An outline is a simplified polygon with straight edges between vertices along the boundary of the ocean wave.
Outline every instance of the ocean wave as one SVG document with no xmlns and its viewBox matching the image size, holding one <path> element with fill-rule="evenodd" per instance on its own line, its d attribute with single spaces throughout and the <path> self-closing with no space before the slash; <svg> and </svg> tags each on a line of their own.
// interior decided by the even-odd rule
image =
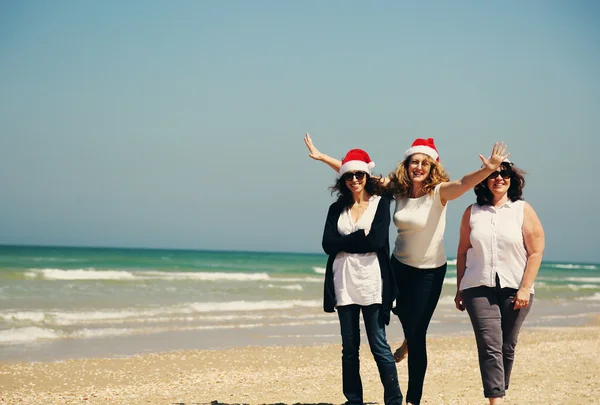
<svg viewBox="0 0 600 405">
<path fill-rule="evenodd" d="M 582 297 L 578 297 L 575 299 L 582 301 L 600 301 L 600 294 L 598 291 L 591 296 Z"/>
<path fill-rule="evenodd" d="M 572 290 L 574 291 L 578 291 L 584 289 L 600 289 L 600 285 L 596 284 L 584 284 L 580 285 L 572 284 L 568 284 L 567 287 Z"/>
<path fill-rule="evenodd" d="M 132 335 L 203 330 L 250 329 L 272 325 L 272 323 L 258 322 L 260 323 L 253 323 L 213 324 L 207 325 L 195 325 L 191 326 L 173 325 L 167 327 L 141 328 L 103 328 L 93 329 L 85 328 L 68 332 L 66 331 L 36 327 L 29 327 L 15 328 L 0 331 L 0 344 L 26 344 L 46 340 L 71 339 L 89 339 L 115 337 Z M 339 321 L 336 319 L 314 319 L 312 318 L 304 321 L 293 320 L 293 321 L 277 323 L 278 326 L 292 326 L 315 325 L 335 324 Z"/>
<path fill-rule="evenodd" d="M 194 302 L 167 307 L 138 309 L 133 307 L 119 310 L 106 310 L 71 312 L 65 311 L 14 311 L 0 312 L 0 320 L 7 324 L 28 325 L 43 325 L 62 326 L 109 323 L 139 322 L 146 320 L 151 321 L 162 318 L 167 319 L 184 315 L 195 315 L 209 313 L 246 312 L 256 312 L 266 310 L 301 308 L 316 308 L 321 306 L 321 301 L 311 300 L 275 300 L 271 301 Z"/>
<path fill-rule="evenodd" d="M 316 277 L 312 277 L 308 276 L 310 277 L 294 277 L 284 278 L 274 277 L 269 280 L 269 281 L 274 282 L 296 282 L 317 283 L 323 283 L 323 278 Z"/>
<path fill-rule="evenodd" d="M 270 288 L 275 288 L 289 290 L 300 291 L 304 290 L 302 286 L 298 284 L 284 285 L 280 285 L 268 284 L 267 287 Z"/>
<path fill-rule="evenodd" d="M 92 329 L 85 328 L 68 332 L 60 330 L 36 327 L 23 327 L 0 331 L 0 344 L 24 344 L 46 340 L 69 339 L 79 339 L 102 338 L 121 336 L 144 333 L 154 333 L 168 330 L 164 328 L 160 329 L 148 329 L 114 328 Z"/>
<path fill-rule="evenodd" d="M 92 280 L 138 281 L 141 280 L 184 280 L 207 281 L 220 281 L 224 280 L 235 281 L 262 281 L 271 279 L 267 273 L 227 273 L 205 272 L 175 272 L 141 271 L 101 270 L 91 269 L 75 269 L 71 270 L 55 269 L 31 269 L 23 274 L 29 278 L 42 278 L 48 280 L 71 280 L 75 281 Z"/>
<path fill-rule="evenodd" d="M 131 272 L 121 271 L 99 271 L 92 269 L 76 269 L 72 270 L 52 269 L 31 269 L 23 274 L 29 278 L 42 278 L 48 280 L 134 280 L 135 278 Z"/>
<path fill-rule="evenodd" d="M 253 311 L 281 309 L 302 308 L 313 308 L 322 306 L 322 301 L 313 300 L 277 300 L 273 301 L 244 301 L 222 302 L 201 302 L 189 304 L 189 307 L 193 309 L 196 312 L 219 312 L 242 311 Z"/>
<path fill-rule="evenodd" d="M 0 343 L 4 344 L 19 343 L 27 343 L 42 339 L 54 339 L 59 338 L 61 334 L 51 329 L 35 327 L 26 327 L 22 328 L 12 328 L 8 330 L 0 331 Z"/>
<path fill-rule="evenodd" d="M 313 267 L 313 271 L 318 274 L 325 274 L 326 270 L 325 268 L 319 267 Z"/>
<path fill-rule="evenodd" d="M 578 282 L 589 283 L 600 283 L 600 277 L 567 277 L 563 280 L 568 281 Z"/>
<path fill-rule="evenodd" d="M 559 264 L 543 263 L 542 266 L 545 267 L 553 268 L 566 269 L 579 269 L 592 270 L 596 270 L 599 268 L 597 265 L 589 264 Z"/>
<path fill-rule="evenodd" d="M 444 280 L 444 284 L 447 285 L 457 285 L 457 278 L 455 277 L 446 277 Z"/>
<path fill-rule="evenodd" d="M 53 262 L 70 263 L 83 262 L 87 262 L 88 260 L 89 259 L 81 258 L 79 259 L 77 258 L 55 257 L 32 257 L 31 260 L 35 262 Z"/>
<path fill-rule="evenodd" d="M 124 328 L 116 328 L 94 329 L 89 329 L 85 328 L 80 330 L 75 331 L 68 335 L 68 337 L 73 338 L 89 338 L 112 337 L 130 335 L 136 333 L 143 332 L 143 330 L 130 329 Z"/>
</svg>

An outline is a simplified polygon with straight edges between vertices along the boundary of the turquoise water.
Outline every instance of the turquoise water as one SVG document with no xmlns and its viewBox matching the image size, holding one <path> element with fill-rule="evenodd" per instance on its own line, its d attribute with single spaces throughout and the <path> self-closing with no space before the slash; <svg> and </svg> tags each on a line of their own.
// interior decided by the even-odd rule
<svg viewBox="0 0 600 405">
<path fill-rule="evenodd" d="M 250 344 L 308 343 L 322 341 L 337 341 L 337 317 L 322 311 L 321 302 L 326 255 L 320 254 L 97 248 L 0 246 L 0 359 L 38 359 L 96 355 L 127 355 L 142 351 L 167 350 L 185 348 L 206 348 Z M 536 283 L 536 303 L 528 323 L 540 326 L 581 322 L 600 308 L 600 264 L 544 262 Z M 456 283 L 455 261 L 450 260 L 443 293 L 431 327 L 434 333 L 468 332 L 470 328 L 466 315 L 457 311 L 452 304 Z"/>
</svg>

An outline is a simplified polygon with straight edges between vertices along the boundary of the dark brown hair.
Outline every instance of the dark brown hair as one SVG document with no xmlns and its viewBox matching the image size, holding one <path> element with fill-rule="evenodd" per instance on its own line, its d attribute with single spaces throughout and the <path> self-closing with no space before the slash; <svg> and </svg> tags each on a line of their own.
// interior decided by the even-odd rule
<svg viewBox="0 0 600 405">
<path fill-rule="evenodd" d="M 524 171 L 516 167 L 512 163 L 504 162 L 501 165 L 501 170 L 508 170 L 510 173 L 510 184 L 507 193 L 509 199 L 513 202 L 524 199 L 522 197 L 524 185 L 525 187 Z M 477 204 L 481 206 L 492 205 L 493 197 L 488 185 L 488 178 L 484 180 L 473 188 L 477 198 Z"/>
<path fill-rule="evenodd" d="M 341 176 L 337 179 L 335 184 L 329 187 L 332 194 L 337 192 L 338 202 L 341 202 L 348 207 L 352 206 L 354 202 L 352 193 L 346 184 L 345 177 Z M 365 191 L 370 195 L 384 195 L 388 193 L 387 188 L 383 184 L 380 177 L 373 177 L 366 173 L 366 178 Z"/>
</svg>

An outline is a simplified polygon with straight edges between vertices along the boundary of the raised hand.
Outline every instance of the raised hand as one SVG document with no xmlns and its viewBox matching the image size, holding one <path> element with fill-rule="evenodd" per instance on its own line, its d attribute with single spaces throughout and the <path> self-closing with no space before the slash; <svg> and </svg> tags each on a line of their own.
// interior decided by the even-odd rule
<svg viewBox="0 0 600 405">
<path fill-rule="evenodd" d="M 505 159 L 507 159 L 510 153 L 506 153 L 507 147 L 503 142 L 496 142 L 493 147 L 490 157 L 486 159 L 483 155 L 479 155 L 484 167 L 485 167 L 493 171 L 497 169 Z"/>
<path fill-rule="evenodd" d="M 307 132 L 304 138 L 304 142 L 307 147 L 309 151 L 309 157 L 315 160 L 323 160 L 324 154 L 319 151 L 314 145 L 310 136 Z"/>
<path fill-rule="evenodd" d="M 309 134 L 310 133 L 306 133 L 304 140 L 305 144 L 309 151 L 309 157 L 315 160 L 323 162 L 335 171 L 338 172 L 342 164 L 343 163 L 339 160 L 331 157 L 321 152 L 315 147 Z"/>
</svg>

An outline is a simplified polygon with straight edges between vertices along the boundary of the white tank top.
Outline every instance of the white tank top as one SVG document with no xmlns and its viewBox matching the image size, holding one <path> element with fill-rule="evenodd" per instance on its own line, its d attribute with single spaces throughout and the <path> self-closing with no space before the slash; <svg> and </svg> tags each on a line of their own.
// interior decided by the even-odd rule
<svg viewBox="0 0 600 405">
<path fill-rule="evenodd" d="M 395 212 L 393 218 L 394 223 L 398 229 L 393 255 L 399 262 L 416 268 L 431 269 L 439 267 L 446 263 L 446 259 L 443 242 L 446 220 L 446 206 L 442 205 L 440 193 L 440 185 L 437 185 L 431 195 L 427 194 L 419 198 L 396 198 Z"/>
<path fill-rule="evenodd" d="M 476 204 L 471 205 L 470 225 L 471 229 L 470 236 L 471 248 L 467 250 L 466 267 L 460 286 L 460 290 L 481 286 L 492 287 L 496 285 L 496 274 L 500 281 L 500 287 L 520 288 L 527 261 L 527 255 L 524 243 L 522 229 L 523 223 L 525 202 L 521 200 L 513 202 L 509 200 L 497 209 L 492 206 L 480 206 Z M 532 285 L 531 292 L 535 290 Z"/>
</svg>

